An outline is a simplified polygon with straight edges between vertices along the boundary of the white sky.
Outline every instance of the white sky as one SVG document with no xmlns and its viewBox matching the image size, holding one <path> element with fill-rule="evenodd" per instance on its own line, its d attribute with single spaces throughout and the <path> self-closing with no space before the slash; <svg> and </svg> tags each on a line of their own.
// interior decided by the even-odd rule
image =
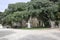
<svg viewBox="0 0 60 40">
<path fill-rule="evenodd" d="M 27 2 L 31 0 L 0 0 L 0 12 L 2 12 L 9 6 L 7 5 L 11 3 L 22 2 Z"/>
</svg>

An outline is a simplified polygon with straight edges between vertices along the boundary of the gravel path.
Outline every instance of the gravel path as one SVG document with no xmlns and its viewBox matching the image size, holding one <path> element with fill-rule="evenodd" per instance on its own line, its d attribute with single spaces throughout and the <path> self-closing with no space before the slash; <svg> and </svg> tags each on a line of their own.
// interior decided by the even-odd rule
<svg viewBox="0 0 60 40">
<path fill-rule="evenodd" d="M 0 29 L 0 40 L 60 40 L 60 31 L 57 29 L 52 29 L 40 30 L 25 30 L 13 29 Z"/>
</svg>

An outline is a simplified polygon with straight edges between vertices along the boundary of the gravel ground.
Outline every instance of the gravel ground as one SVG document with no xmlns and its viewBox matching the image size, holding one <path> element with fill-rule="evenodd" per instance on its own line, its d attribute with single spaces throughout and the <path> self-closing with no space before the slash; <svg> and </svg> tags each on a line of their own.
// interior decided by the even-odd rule
<svg viewBox="0 0 60 40">
<path fill-rule="evenodd" d="M 0 40 L 60 40 L 60 31 L 57 29 L 52 29 L 40 30 L 27 30 L 15 29 L 0 29 Z"/>
</svg>

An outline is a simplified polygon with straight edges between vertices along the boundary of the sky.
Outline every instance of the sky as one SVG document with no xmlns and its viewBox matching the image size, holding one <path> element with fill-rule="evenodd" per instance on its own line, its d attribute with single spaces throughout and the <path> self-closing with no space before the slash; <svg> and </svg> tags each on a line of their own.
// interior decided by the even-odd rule
<svg viewBox="0 0 60 40">
<path fill-rule="evenodd" d="M 4 12 L 4 11 L 8 6 L 8 4 L 19 2 L 27 2 L 31 0 L 0 0 L 0 12 Z"/>
</svg>

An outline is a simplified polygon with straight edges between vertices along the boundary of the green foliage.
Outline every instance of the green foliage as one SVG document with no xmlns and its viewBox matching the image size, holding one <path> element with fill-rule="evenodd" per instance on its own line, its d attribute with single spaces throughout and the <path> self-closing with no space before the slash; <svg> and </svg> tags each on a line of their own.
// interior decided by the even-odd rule
<svg viewBox="0 0 60 40">
<path fill-rule="evenodd" d="M 27 20 L 31 17 L 37 17 L 37 18 L 42 20 L 44 23 L 44 25 L 46 25 L 46 27 L 49 26 L 45 24 L 50 24 L 49 23 L 49 20 L 55 20 L 56 16 L 58 16 L 57 12 L 60 10 L 60 3 L 56 0 L 31 0 L 30 2 L 24 3 L 19 2 L 14 4 L 9 4 L 7 9 L 4 9 L 6 10 L 2 13 L 4 14 L 0 14 L 4 16 L 1 16 L 0 18 L 2 17 L 1 21 L 2 19 L 3 23 L 6 22 L 4 23 L 14 22 L 12 21 L 16 22 L 19 22 L 23 20 Z M 52 3 L 52 1 L 53 1 L 53 2 Z M 59 10 L 58 11 L 58 9 L 59 9 Z"/>
<path fill-rule="evenodd" d="M 14 4 L 10 4 L 8 5 L 8 9 L 12 12 L 18 11 L 22 11 L 26 10 L 26 3 L 16 3 Z"/>
</svg>

